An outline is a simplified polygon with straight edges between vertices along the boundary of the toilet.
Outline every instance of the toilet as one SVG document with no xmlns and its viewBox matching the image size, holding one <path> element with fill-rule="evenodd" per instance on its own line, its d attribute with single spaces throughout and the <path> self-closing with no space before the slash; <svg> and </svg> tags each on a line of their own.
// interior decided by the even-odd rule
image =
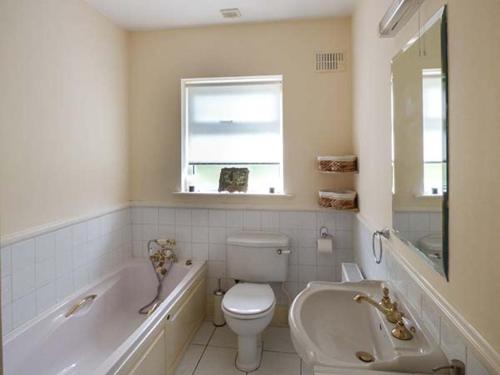
<svg viewBox="0 0 500 375">
<path fill-rule="evenodd" d="M 227 237 L 227 276 L 235 280 L 236 284 L 228 290 L 222 301 L 222 310 L 229 328 L 238 336 L 238 353 L 235 366 L 242 371 L 254 371 L 260 366 L 262 349 L 260 341 L 261 334 L 271 321 L 275 309 L 276 299 L 269 282 L 283 282 L 287 279 L 289 248 L 289 238 L 285 235 L 279 233 L 257 232 L 239 232 Z"/>
</svg>

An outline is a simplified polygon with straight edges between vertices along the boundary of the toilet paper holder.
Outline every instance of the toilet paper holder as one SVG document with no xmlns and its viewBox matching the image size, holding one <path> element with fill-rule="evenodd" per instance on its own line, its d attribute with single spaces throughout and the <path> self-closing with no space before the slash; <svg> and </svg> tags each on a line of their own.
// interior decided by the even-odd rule
<svg viewBox="0 0 500 375">
<path fill-rule="evenodd" d="M 329 238 L 331 238 L 331 236 L 328 232 L 328 228 L 323 226 L 323 227 L 320 228 L 320 238 L 324 239 Z"/>
</svg>

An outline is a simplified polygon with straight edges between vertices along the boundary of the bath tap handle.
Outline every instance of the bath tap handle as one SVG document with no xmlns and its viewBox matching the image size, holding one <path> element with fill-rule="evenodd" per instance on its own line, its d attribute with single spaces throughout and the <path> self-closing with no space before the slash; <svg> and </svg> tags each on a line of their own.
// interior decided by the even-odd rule
<svg viewBox="0 0 500 375">
<path fill-rule="evenodd" d="M 92 294 L 92 295 L 87 296 L 82 299 L 77 303 L 72 306 L 65 315 L 66 318 L 70 317 L 83 307 L 85 305 L 88 303 L 91 303 L 97 296 L 96 294 Z"/>
<path fill-rule="evenodd" d="M 277 254 L 281 255 L 284 254 L 290 254 L 291 252 L 292 251 L 288 249 L 282 250 L 284 249 L 278 249 L 276 250 Z"/>
</svg>

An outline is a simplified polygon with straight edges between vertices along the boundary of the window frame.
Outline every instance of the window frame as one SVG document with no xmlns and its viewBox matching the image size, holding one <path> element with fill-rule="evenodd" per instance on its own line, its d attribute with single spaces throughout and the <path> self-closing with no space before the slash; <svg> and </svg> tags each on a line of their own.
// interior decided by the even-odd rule
<svg viewBox="0 0 500 375">
<path fill-rule="evenodd" d="M 269 195 L 286 195 L 284 181 L 284 147 L 283 106 L 283 75 L 261 75 L 259 76 L 244 76 L 222 77 L 198 78 L 187 78 L 181 79 L 181 185 L 180 193 L 189 193 L 189 185 L 188 181 L 189 169 L 189 164 L 187 156 L 188 129 L 187 116 L 187 110 L 188 94 L 187 87 L 196 84 L 200 85 L 233 84 L 258 83 L 265 83 L 272 82 L 281 84 L 280 109 L 279 107 L 280 118 L 281 153 L 279 163 L 279 168 L 281 180 L 280 185 L 275 193 L 269 193 Z M 264 194 L 252 192 L 239 193 L 236 195 L 264 195 Z M 195 192 L 198 194 L 217 194 L 216 192 L 210 191 Z"/>
</svg>

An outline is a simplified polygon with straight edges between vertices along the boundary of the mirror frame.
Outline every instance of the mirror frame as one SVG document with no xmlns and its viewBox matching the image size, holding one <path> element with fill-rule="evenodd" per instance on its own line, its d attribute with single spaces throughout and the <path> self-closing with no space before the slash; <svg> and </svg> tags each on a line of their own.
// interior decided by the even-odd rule
<svg viewBox="0 0 500 375">
<path fill-rule="evenodd" d="M 391 66 L 397 58 L 417 42 L 424 33 L 438 22 L 440 22 L 441 36 L 441 65 L 442 75 L 443 101 L 442 105 L 444 118 L 443 123 L 443 131 L 446 138 L 444 156 L 446 159 L 446 167 L 445 171 L 446 183 L 446 190 L 443 189 L 442 202 L 442 221 L 443 242 L 442 263 L 441 268 L 437 266 L 412 243 L 407 239 L 400 235 L 398 231 L 394 228 L 394 223 L 392 230 L 395 235 L 421 257 L 435 270 L 449 281 L 449 194 L 450 182 L 449 178 L 450 162 L 449 151 L 450 147 L 449 130 L 449 107 L 448 102 L 449 98 L 448 81 L 448 33 L 447 6 L 445 5 L 429 18 L 429 19 L 419 30 L 391 60 Z M 394 134 L 395 129 L 394 118 L 394 107 L 391 103 L 391 128 L 392 148 L 394 151 L 395 143 Z M 393 82 L 391 73 L 391 97 L 393 94 Z M 393 184 L 395 183 L 393 172 Z"/>
</svg>

